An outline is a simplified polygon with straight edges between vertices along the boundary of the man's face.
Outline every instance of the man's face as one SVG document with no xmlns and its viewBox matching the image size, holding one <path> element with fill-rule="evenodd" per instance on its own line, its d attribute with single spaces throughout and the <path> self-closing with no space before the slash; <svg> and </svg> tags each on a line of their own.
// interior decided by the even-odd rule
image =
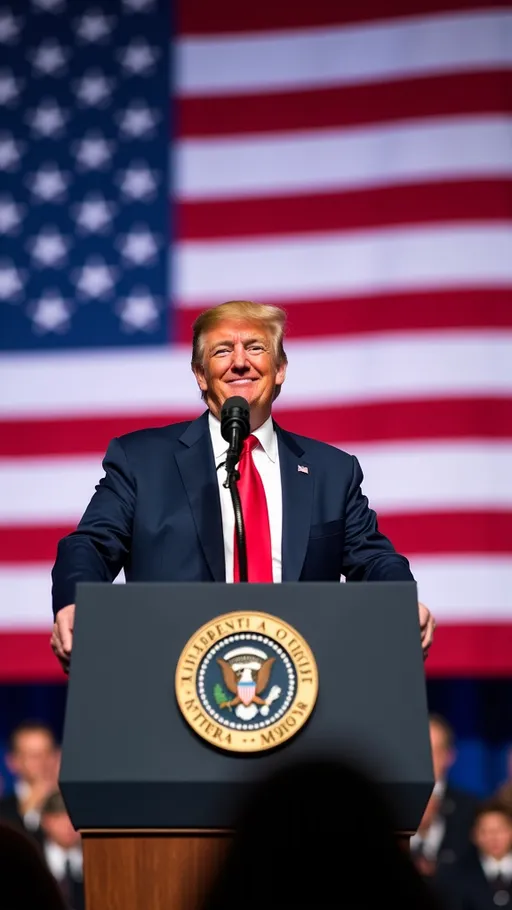
<svg viewBox="0 0 512 910">
<path fill-rule="evenodd" d="M 222 405 L 227 398 L 237 395 L 246 398 L 251 410 L 251 428 L 255 429 L 270 416 L 275 387 L 283 383 L 286 371 L 286 365 L 277 366 L 274 361 L 270 334 L 258 323 L 225 321 L 206 334 L 203 340 L 204 357 L 202 366 L 194 369 L 199 388 L 207 394 L 207 404 L 214 415 L 219 418 Z"/>
<path fill-rule="evenodd" d="M 454 760 L 454 755 L 453 751 L 447 744 L 445 731 L 435 722 L 430 722 L 430 738 L 431 742 L 434 777 L 436 781 L 445 779 L 447 775 L 448 771 Z"/>
<path fill-rule="evenodd" d="M 69 849 L 76 845 L 80 842 L 80 833 L 74 829 L 68 814 L 59 812 L 44 814 L 41 820 L 41 825 L 47 838 L 55 843 L 64 849 Z"/>
<path fill-rule="evenodd" d="M 512 850 L 512 824 L 505 815 L 500 812 L 487 812 L 479 817 L 476 823 L 473 834 L 473 839 L 479 851 L 488 856 L 490 856 L 499 861 Z"/>
<path fill-rule="evenodd" d="M 9 768 L 13 774 L 30 784 L 43 780 L 57 780 L 58 774 L 58 762 L 59 752 L 49 734 L 44 730 L 29 730 L 19 733 L 16 737 L 14 749 L 8 758 Z"/>
</svg>

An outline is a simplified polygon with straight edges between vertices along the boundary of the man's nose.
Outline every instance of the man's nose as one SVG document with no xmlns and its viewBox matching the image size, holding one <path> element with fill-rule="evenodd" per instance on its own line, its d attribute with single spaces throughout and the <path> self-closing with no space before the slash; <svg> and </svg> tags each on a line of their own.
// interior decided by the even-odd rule
<svg viewBox="0 0 512 910">
<path fill-rule="evenodd" d="M 249 368 L 249 364 L 247 363 L 247 359 L 246 352 L 244 346 L 240 344 L 241 345 L 235 345 L 233 352 L 232 369 L 239 371 L 247 371 Z"/>
</svg>

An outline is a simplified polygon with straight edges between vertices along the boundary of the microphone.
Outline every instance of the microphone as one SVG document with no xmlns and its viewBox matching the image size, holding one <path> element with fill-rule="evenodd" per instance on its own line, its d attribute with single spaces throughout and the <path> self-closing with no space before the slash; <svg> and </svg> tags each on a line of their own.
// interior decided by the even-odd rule
<svg viewBox="0 0 512 910">
<path fill-rule="evenodd" d="M 235 536 L 239 562 L 239 577 L 241 582 L 248 582 L 248 570 L 244 519 L 241 501 L 237 485 L 240 476 L 236 468 L 241 454 L 243 443 L 250 433 L 250 410 L 246 399 L 240 396 L 234 396 L 226 399 L 221 408 L 221 435 L 229 444 L 225 462 L 226 472 L 226 480 L 223 485 L 230 490 L 234 513 Z"/>
<path fill-rule="evenodd" d="M 233 396 L 225 400 L 221 408 L 221 435 L 228 442 L 229 448 L 226 457 L 226 470 L 228 475 L 233 472 L 239 460 L 243 443 L 250 433 L 250 410 L 246 399 L 240 396 Z"/>
</svg>

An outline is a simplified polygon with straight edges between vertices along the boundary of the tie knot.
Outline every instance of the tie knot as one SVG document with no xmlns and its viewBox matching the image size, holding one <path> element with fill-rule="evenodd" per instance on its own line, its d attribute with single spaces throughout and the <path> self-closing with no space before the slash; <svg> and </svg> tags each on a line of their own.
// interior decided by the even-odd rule
<svg viewBox="0 0 512 910">
<path fill-rule="evenodd" d="M 248 453 L 253 451 L 258 444 L 258 440 L 255 436 L 251 434 L 244 442 L 243 449 L 243 453 L 247 452 Z"/>
</svg>

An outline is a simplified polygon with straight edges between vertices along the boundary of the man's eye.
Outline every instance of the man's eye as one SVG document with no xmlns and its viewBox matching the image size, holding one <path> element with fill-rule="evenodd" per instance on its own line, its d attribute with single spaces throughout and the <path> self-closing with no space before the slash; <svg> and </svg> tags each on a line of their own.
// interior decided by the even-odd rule
<svg viewBox="0 0 512 910">
<path fill-rule="evenodd" d="M 249 346 L 249 348 L 250 351 L 259 352 L 263 351 L 264 349 L 263 345 L 253 345 Z"/>
</svg>

